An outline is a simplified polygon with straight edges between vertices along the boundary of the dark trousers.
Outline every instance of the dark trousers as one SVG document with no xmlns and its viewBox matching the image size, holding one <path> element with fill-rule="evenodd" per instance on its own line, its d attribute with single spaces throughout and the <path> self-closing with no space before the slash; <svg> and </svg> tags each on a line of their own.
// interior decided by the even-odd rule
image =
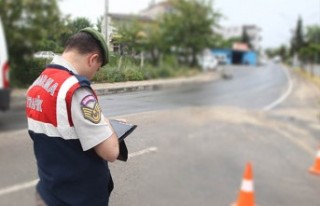
<svg viewBox="0 0 320 206">
<path fill-rule="evenodd" d="M 47 206 L 46 204 L 38 192 L 36 190 L 35 198 L 36 204 L 34 205 L 39 206 Z M 110 195 L 114 187 L 113 181 L 111 176 L 110 175 L 110 179 L 108 187 L 109 192 L 109 196 Z"/>
<path fill-rule="evenodd" d="M 38 192 L 37 191 L 35 195 L 36 201 L 36 206 L 46 206 L 46 204 L 43 200 Z"/>
</svg>

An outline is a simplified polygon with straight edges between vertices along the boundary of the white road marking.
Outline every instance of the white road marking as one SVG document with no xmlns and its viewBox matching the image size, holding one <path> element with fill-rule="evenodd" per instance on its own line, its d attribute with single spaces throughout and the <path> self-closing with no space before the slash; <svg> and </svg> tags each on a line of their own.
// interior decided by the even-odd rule
<svg viewBox="0 0 320 206">
<path fill-rule="evenodd" d="M 272 109 L 282 102 L 289 96 L 292 91 L 293 87 L 293 84 L 292 79 L 287 69 L 283 68 L 283 69 L 285 73 L 289 83 L 287 91 L 281 96 L 276 100 L 270 104 L 264 107 L 263 109 L 264 111 L 268 111 Z"/>
<path fill-rule="evenodd" d="M 33 187 L 38 183 L 39 179 L 34 179 L 36 180 L 32 180 L 32 181 L 19 184 L 14 185 L 6 188 L 0 189 L 0 196 L 16 192 L 24 189 L 29 189 L 27 188 Z"/>
<path fill-rule="evenodd" d="M 142 155 L 147 153 L 154 152 L 158 150 L 156 147 L 148 147 L 150 148 L 146 148 L 146 149 L 135 152 L 128 155 L 129 158 L 131 158 Z"/>
<path fill-rule="evenodd" d="M 39 179 L 35 179 L 35 180 L 14 185 L 4 188 L 0 189 L 0 196 L 1 196 L 16 192 L 33 187 L 38 183 Z M 133 153 L 131 153 L 127 156 L 130 158 L 136 157 L 147 153 L 154 152 L 158 150 L 156 147 L 150 147 Z"/>
</svg>

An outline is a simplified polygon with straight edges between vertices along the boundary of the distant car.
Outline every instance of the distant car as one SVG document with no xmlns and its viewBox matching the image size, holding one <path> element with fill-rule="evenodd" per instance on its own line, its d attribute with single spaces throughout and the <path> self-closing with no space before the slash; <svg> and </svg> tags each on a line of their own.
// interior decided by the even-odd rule
<svg viewBox="0 0 320 206">
<path fill-rule="evenodd" d="M 51 51 L 40 51 L 33 54 L 34 58 L 50 59 L 52 59 L 55 55 L 55 53 Z"/>
<path fill-rule="evenodd" d="M 213 70 L 217 69 L 218 65 L 218 61 L 215 57 L 214 55 L 205 55 L 199 58 L 199 63 L 201 67 L 204 71 Z"/>
<path fill-rule="evenodd" d="M 264 58 L 260 58 L 258 61 L 258 66 L 263 66 L 267 64 L 267 60 Z"/>
<path fill-rule="evenodd" d="M 273 62 L 276 63 L 280 63 L 282 60 L 280 56 L 276 56 L 273 58 Z"/>
</svg>

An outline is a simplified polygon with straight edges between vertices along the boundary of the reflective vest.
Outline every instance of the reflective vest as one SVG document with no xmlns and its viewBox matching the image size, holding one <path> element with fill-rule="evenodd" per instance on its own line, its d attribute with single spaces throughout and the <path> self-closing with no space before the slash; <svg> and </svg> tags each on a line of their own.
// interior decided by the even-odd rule
<svg viewBox="0 0 320 206">
<path fill-rule="evenodd" d="M 81 87 L 86 87 L 91 89 L 89 81 L 84 77 L 74 74 L 64 67 L 57 65 L 48 65 L 38 78 L 28 89 L 26 103 L 26 113 L 28 121 L 28 130 L 34 144 L 34 150 L 37 161 L 39 177 L 40 180 L 37 186 L 37 190 L 48 205 L 73 205 L 80 206 L 85 205 L 106 206 L 108 203 L 109 193 L 108 184 L 112 182 L 107 162 L 100 158 L 93 149 L 83 151 L 75 130 L 73 124 L 71 113 L 71 102 L 74 92 Z"/>
</svg>

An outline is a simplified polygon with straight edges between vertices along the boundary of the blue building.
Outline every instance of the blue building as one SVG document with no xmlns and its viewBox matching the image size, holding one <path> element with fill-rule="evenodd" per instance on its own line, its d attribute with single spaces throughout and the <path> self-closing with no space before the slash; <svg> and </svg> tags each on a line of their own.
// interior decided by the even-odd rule
<svg viewBox="0 0 320 206">
<path fill-rule="evenodd" d="M 219 63 L 224 64 L 228 64 L 228 65 L 232 64 L 243 65 L 253 65 L 253 66 L 257 65 L 257 53 L 254 51 L 249 50 L 247 51 L 238 50 L 226 49 L 212 49 L 211 51 L 216 58 L 218 59 Z"/>
</svg>

